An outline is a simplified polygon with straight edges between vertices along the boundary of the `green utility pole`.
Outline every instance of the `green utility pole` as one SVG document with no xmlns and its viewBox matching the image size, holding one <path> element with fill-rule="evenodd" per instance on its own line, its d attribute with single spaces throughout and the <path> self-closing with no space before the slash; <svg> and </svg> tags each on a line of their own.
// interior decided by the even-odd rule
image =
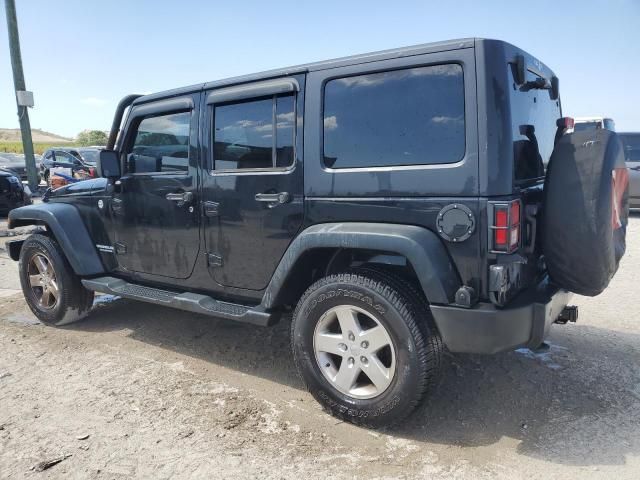
<svg viewBox="0 0 640 480">
<path fill-rule="evenodd" d="M 30 125 L 28 113 L 28 106 L 33 106 L 32 94 L 29 101 L 29 94 L 26 89 L 22 65 L 15 2 L 14 0 L 5 0 L 6 15 L 9 40 L 10 52 L 17 106 L 27 173 L 30 188 L 34 193 L 38 191 L 39 177 L 36 169 Z"/>
</svg>

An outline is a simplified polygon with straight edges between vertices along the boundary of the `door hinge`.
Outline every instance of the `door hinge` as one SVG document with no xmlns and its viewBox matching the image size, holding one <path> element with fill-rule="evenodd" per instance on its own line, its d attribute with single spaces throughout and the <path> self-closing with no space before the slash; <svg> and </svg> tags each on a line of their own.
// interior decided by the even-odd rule
<svg viewBox="0 0 640 480">
<path fill-rule="evenodd" d="M 210 201 L 207 201 L 203 202 L 203 207 L 204 215 L 207 217 L 215 217 L 219 215 L 219 203 L 217 202 Z"/>
<path fill-rule="evenodd" d="M 207 262 L 208 266 L 213 267 L 219 267 L 223 264 L 221 256 L 213 253 L 207 253 Z"/>
<path fill-rule="evenodd" d="M 120 242 L 116 242 L 114 245 L 116 254 L 122 255 L 127 253 L 127 249 L 126 245 Z"/>
</svg>

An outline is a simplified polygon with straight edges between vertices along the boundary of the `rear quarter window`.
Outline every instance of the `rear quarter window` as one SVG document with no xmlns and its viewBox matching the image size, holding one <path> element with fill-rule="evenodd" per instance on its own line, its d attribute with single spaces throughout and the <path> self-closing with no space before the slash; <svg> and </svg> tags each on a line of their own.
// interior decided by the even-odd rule
<svg viewBox="0 0 640 480">
<path fill-rule="evenodd" d="M 340 169 L 351 168 L 400 166 L 454 163 L 462 159 L 465 152 L 465 127 L 463 69 L 457 64 L 438 65 L 410 68 L 332 79 L 325 84 L 323 121 L 324 163 L 326 167 Z"/>
</svg>

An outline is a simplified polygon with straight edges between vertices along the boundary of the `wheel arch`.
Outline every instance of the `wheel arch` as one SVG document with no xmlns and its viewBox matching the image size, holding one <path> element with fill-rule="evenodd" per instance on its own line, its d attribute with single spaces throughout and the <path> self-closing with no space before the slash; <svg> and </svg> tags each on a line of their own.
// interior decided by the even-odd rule
<svg viewBox="0 0 640 480">
<path fill-rule="evenodd" d="M 22 226 L 33 225 L 44 225 L 61 247 L 74 272 L 80 276 L 86 276 L 104 273 L 105 269 L 96 250 L 93 242 L 76 207 L 70 204 L 58 203 L 45 203 L 37 205 L 27 206 L 12 210 L 9 214 L 8 226 L 10 229 Z M 14 259 L 19 256 L 23 241 L 16 241 L 10 247 L 10 255 Z"/>
<path fill-rule="evenodd" d="M 417 281 L 429 302 L 436 304 L 448 304 L 454 301 L 456 291 L 461 285 L 460 277 L 440 239 L 428 229 L 416 226 L 379 223 L 341 223 L 316 224 L 301 232 L 291 244 L 283 256 L 266 289 L 262 302 L 264 309 L 270 309 L 296 302 L 309 285 L 322 276 L 339 271 L 349 266 L 345 260 L 355 253 L 359 262 L 366 263 L 397 264 L 402 267 L 403 258 L 406 262 L 405 271 Z"/>
</svg>

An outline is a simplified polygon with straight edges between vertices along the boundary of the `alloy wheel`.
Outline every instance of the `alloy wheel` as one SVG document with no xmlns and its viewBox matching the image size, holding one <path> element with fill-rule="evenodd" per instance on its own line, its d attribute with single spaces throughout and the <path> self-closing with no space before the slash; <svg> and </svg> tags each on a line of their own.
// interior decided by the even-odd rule
<svg viewBox="0 0 640 480">
<path fill-rule="evenodd" d="M 314 351 L 316 360 L 322 373 L 332 386 L 342 393 L 358 399 L 366 399 L 373 398 L 383 393 L 390 385 L 395 375 L 396 357 L 395 348 L 387 330 L 375 316 L 360 308 L 349 305 L 340 305 L 325 312 L 319 320 L 314 332 Z"/>
<path fill-rule="evenodd" d="M 47 310 L 53 309 L 57 304 L 59 299 L 60 293 L 56 276 L 52 263 L 45 255 L 39 253 L 32 256 L 29 262 L 28 273 L 29 283 L 33 294 L 39 308 Z"/>
</svg>

